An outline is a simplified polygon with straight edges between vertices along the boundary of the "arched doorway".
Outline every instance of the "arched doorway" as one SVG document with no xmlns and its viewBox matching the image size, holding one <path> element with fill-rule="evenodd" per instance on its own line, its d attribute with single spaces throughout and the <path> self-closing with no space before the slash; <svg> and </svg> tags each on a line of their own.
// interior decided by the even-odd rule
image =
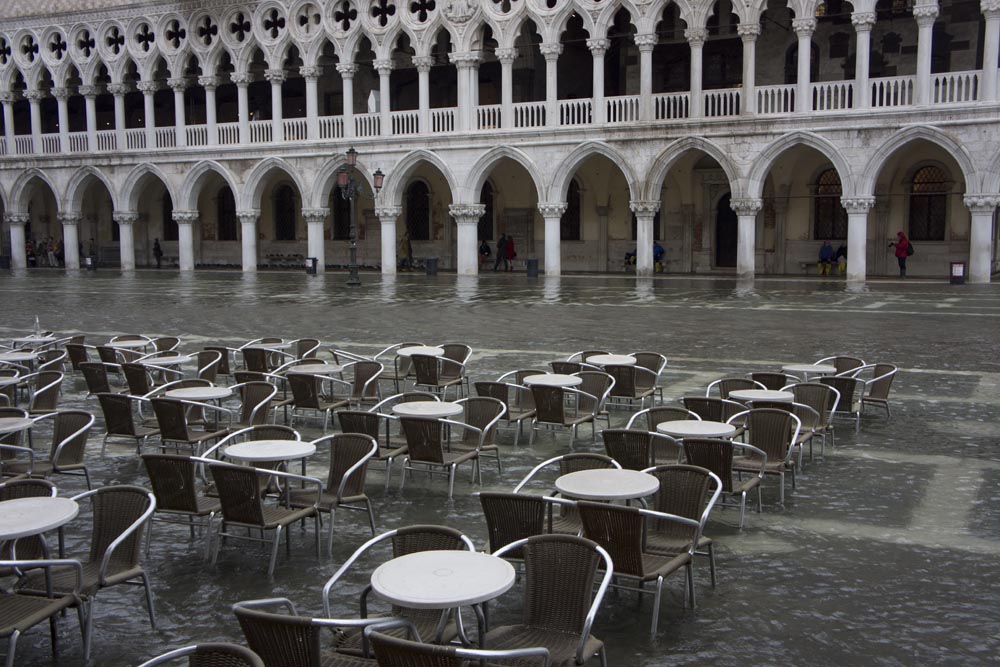
<svg viewBox="0 0 1000 667">
<path fill-rule="evenodd" d="M 738 216 L 730 207 L 731 194 L 727 193 L 720 199 L 716 208 L 715 237 L 715 267 L 735 267 L 737 262 L 738 230 Z"/>
</svg>

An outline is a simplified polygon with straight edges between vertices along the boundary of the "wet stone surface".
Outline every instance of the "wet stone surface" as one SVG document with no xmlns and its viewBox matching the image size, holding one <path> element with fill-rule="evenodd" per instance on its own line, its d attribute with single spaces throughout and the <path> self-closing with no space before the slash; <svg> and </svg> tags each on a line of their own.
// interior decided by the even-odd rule
<svg viewBox="0 0 1000 667">
<path fill-rule="evenodd" d="M 666 581 L 658 635 L 648 636 L 652 597 L 609 593 L 593 632 L 607 643 L 610 665 L 878 664 L 995 665 L 1000 651 L 1000 436 L 999 292 L 995 286 L 955 286 L 926 282 L 877 282 L 855 293 L 834 280 L 759 280 L 750 288 L 725 279 L 578 277 L 533 280 L 511 274 L 474 278 L 403 276 L 391 281 L 363 273 L 364 287 L 348 292 L 343 274 L 305 275 L 141 272 L 126 278 L 108 270 L 71 276 L 42 271 L 0 278 L 0 338 L 23 335 L 39 315 L 43 327 L 101 342 L 117 332 L 182 336 L 183 351 L 215 343 L 234 345 L 258 336 L 319 337 L 325 345 L 369 354 L 398 341 L 465 342 L 472 346 L 471 379 L 493 379 L 507 370 L 540 367 L 582 349 L 662 351 L 671 360 L 664 381 L 668 398 L 701 393 L 712 379 L 841 353 L 898 364 L 902 369 L 893 387 L 891 420 L 878 409 L 868 410 L 857 433 L 849 421 L 840 422 L 824 461 L 810 460 L 781 508 L 775 479 L 764 482 L 764 513 L 749 513 L 742 533 L 734 509 L 716 510 L 706 531 L 716 542 L 720 584 L 712 590 L 704 561 L 696 563 L 697 609 L 682 609 L 682 576 Z M 115 587 L 99 595 L 91 665 L 130 666 L 173 647 L 211 640 L 243 641 L 229 605 L 241 599 L 288 596 L 303 613 L 321 614 L 321 586 L 369 534 L 363 514 L 339 512 L 334 553 L 316 560 L 312 532 L 293 529 L 291 557 L 280 551 L 274 581 L 266 580 L 267 548 L 233 542 L 224 547 L 215 566 L 203 562 L 204 536 L 191 540 L 183 527 L 156 525 L 146 567 L 153 581 L 158 627 L 150 630 L 139 589 Z M 417 474 L 400 493 L 398 469 L 386 494 L 380 470 L 371 470 L 368 483 L 379 531 L 420 522 L 459 527 L 482 549 L 486 544 L 485 524 L 466 469 L 457 475 L 455 501 L 447 502 L 445 480 Z M 130 444 L 110 443 L 106 459 L 98 459 L 103 424 L 96 401 L 86 399 L 82 376 L 68 374 L 62 404 L 92 410 L 99 416 L 89 446 L 89 466 L 96 484 L 148 483 Z M 505 429 L 499 433 L 505 472 L 485 461 L 483 489 L 509 490 L 535 463 L 568 450 L 568 436 L 541 434 L 531 446 Z M 28 633 L 18 644 L 18 665 L 80 665 L 83 657 L 73 615 L 59 621 L 60 657 L 52 659 L 44 625 Z M 372 569 L 389 556 L 382 550 L 359 564 L 332 595 L 335 614 L 352 615 Z M 493 623 L 518 618 L 519 585 L 490 607 Z M 84 514 L 67 527 L 67 553 L 84 554 L 88 516 Z M 321 422 L 309 415 L 295 421 L 305 438 L 321 436 Z M 309 473 L 323 477 L 329 457 L 322 451 L 309 460 Z M 58 479 L 63 496 L 82 491 L 83 481 Z M 599 451 L 586 426 L 574 449 Z M 623 427 L 632 411 L 613 409 L 612 424 Z"/>
</svg>

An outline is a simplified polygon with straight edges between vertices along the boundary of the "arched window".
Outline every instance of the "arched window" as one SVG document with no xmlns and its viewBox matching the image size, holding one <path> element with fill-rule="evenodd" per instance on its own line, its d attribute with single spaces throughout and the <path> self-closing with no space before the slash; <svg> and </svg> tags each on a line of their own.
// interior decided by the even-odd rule
<svg viewBox="0 0 1000 667">
<path fill-rule="evenodd" d="M 478 236 L 479 240 L 493 240 L 494 220 L 494 192 L 493 187 L 489 181 L 486 181 L 482 188 L 479 202 L 485 206 L 485 211 L 478 221 Z"/>
<path fill-rule="evenodd" d="M 232 192 L 227 184 L 219 190 L 216 202 L 217 216 L 217 239 L 220 241 L 237 241 L 237 221 L 235 200 Z"/>
<path fill-rule="evenodd" d="M 177 223 L 172 219 L 173 207 L 171 198 L 168 193 L 164 193 L 162 204 L 162 213 L 163 241 L 177 241 L 179 233 Z"/>
<path fill-rule="evenodd" d="M 407 188 L 406 195 L 406 230 L 410 233 L 410 240 L 430 240 L 430 194 L 429 189 L 423 181 L 416 181 Z"/>
<path fill-rule="evenodd" d="M 935 166 L 927 166 L 920 169 L 914 174 L 910 191 L 909 222 L 909 237 L 914 240 L 944 240 L 945 236 L 947 197 L 949 186 L 949 179 L 944 170 Z"/>
<path fill-rule="evenodd" d="M 814 222 L 813 239 L 820 240 L 847 239 L 847 214 L 841 203 L 842 187 L 840 177 L 836 170 L 831 168 L 824 171 L 818 177 L 814 187 Z"/>
<path fill-rule="evenodd" d="M 295 194 L 291 186 L 284 184 L 277 186 L 274 191 L 273 202 L 273 214 L 275 233 L 275 240 L 282 241 L 292 241 L 296 240 L 295 217 Z"/>
<path fill-rule="evenodd" d="M 575 178 L 569 185 L 567 196 L 567 207 L 561 218 L 560 227 L 560 236 L 561 240 L 580 240 L 581 236 L 581 197 L 579 184 Z"/>
<path fill-rule="evenodd" d="M 346 240 L 350 239 L 350 201 L 342 196 L 339 185 L 335 185 L 330 197 L 329 207 L 333 214 L 332 236 L 333 240 Z M 356 199 L 356 207 L 358 203 Z"/>
</svg>

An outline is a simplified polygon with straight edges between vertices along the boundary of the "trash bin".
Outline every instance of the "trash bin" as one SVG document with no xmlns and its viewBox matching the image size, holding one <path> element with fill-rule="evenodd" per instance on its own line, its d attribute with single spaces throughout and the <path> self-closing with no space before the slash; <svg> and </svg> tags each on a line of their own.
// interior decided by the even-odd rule
<svg viewBox="0 0 1000 667">
<path fill-rule="evenodd" d="M 91 271 L 96 271 L 97 267 L 96 259 L 92 256 L 86 256 L 84 259 L 84 269 Z"/>
<path fill-rule="evenodd" d="M 966 262 L 950 262 L 950 284 L 965 284 Z"/>
<path fill-rule="evenodd" d="M 438 257 L 428 257 L 425 261 L 425 265 L 426 275 L 431 276 L 437 275 L 438 271 Z"/>
<path fill-rule="evenodd" d="M 527 277 L 531 278 L 538 277 L 539 271 L 539 266 L 537 258 L 529 258 L 525 260 L 526 270 Z"/>
<path fill-rule="evenodd" d="M 305 260 L 305 270 L 308 275 L 317 275 L 317 266 L 318 260 L 314 257 L 310 257 Z"/>
</svg>

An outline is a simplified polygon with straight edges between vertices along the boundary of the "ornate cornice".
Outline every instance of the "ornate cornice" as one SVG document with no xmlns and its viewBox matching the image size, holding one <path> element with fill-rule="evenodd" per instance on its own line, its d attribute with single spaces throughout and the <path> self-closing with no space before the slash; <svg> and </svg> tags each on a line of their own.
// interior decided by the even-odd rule
<svg viewBox="0 0 1000 667">
<path fill-rule="evenodd" d="M 991 214 L 1000 203 L 1000 196 L 987 194 L 968 194 L 963 197 L 963 204 L 973 213 L 982 213 Z"/>
<path fill-rule="evenodd" d="M 330 212 L 330 209 L 326 208 L 302 208 L 302 217 L 307 224 L 324 223 Z"/>
<path fill-rule="evenodd" d="M 127 226 L 132 225 L 139 220 L 140 217 L 138 211 L 114 211 L 112 216 L 113 221 L 121 226 Z"/>
<path fill-rule="evenodd" d="M 402 212 L 402 206 L 395 206 L 387 205 L 385 206 L 376 206 L 374 211 L 376 215 L 382 223 L 395 223 L 395 221 Z"/>
<path fill-rule="evenodd" d="M 174 210 L 172 213 L 172 220 L 179 225 L 184 224 L 193 224 L 199 221 L 200 217 L 199 211 L 195 210 Z"/>
<path fill-rule="evenodd" d="M 567 208 L 567 204 L 562 202 L 551 202 L 547 203 L 538 203 L 538 209 L 544 218 L 561 217 L 565 212 Z"/>
<path fill-rule="evenodd" d="M 650 217 L 654 216 L 660 210 L 660 201 L 654 201 L 632 200 L 630 203 L 630 210 L 638 217 L 643 216 Z"/>
<path fill-rule="evenodd" d="M 761 209 L 763 203 L 761 199 L 744 198 L 742 199 L 732 199 L 730 202 L 730 208 L 740 216 L 747 216 L 756 215 Z"/>
<path fill-rule="evenodd" d="M 459 223 L 467 222 L 474 223 L 478 221 L 485 213 L 485 205 L 481 204 L 453 204 L 449 206 L 449 214 Z"/>
<path fill-rule="evenodd" d="M 866 213 L 874 207 L 876 202 L 874 197 L 841 197 L 841 204 L 846 211 L 850 214 L 859 214 Z"/>
</svg>

